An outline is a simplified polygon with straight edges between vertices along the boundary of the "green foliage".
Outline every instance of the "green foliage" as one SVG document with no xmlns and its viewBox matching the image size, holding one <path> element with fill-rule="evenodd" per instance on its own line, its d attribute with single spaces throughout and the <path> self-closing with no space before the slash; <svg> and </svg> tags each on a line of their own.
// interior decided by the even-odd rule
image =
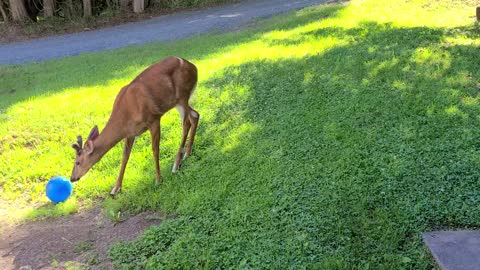
<svg viewBox="0 0 480 270">
<path fill-rule="evenodd" d="M 75 243 L 74 248 L 74 252 L 77 253 L 82 253 L 91 250 L 93 247 L 93 243 L 88 241 L 82 241 Z"/>
<path fill-rule="evenodd" d="M 0 153 L 1 198 L 10 202 L 41 201 L 41 188 L 49 176 L 70 172 L 74 152 L 68 147 L 78 131 L 85 133 L 95 124 L 104 125 L 118 89 L 151 63 L 167 55 L 178 55 L 192 60 L 200 69 L 200 83 L 191 104 L 202 114 L 193 156 L 186 160 L 178 174 L 169 173 L 179 143 L 180 127 L 178 116 L 173 111 L 162 118 L 161 163 L 165 182 L 160 186 L 154 186 L 154 172 L 148 133 L 137 139 L 125 178 L 123 192 L 115 199 L 105 197 L 119 170 L 121 146 L 115 147 L 74 189 L 74 196 L 79 202 L 103 197 L 106 210 L 115 219 L 120 219 L 123 212 L 137 212 L 147 209 L 156 209 L 180 216 L 148 230 L 138 240 L 116 244 L 109 253 L 117 269 L 205 268 L 378 269 L 432 269 L 431 260 L 421 241 L 421 232 L 440 228 L 477 228 L 480 224 L 479 168 L 480 110 L 480 63 L 478 53 L 480 41 L 478 25 L 473 24 L 472 7 L 465 2 L 411 1 L 365 1 L 319 6 L 281 17 L 237 33 L 203 36 L 166 45 L 156 44 L 82 56 L 32 65 L 1 68 L 1 92 Z"/>
</svg>

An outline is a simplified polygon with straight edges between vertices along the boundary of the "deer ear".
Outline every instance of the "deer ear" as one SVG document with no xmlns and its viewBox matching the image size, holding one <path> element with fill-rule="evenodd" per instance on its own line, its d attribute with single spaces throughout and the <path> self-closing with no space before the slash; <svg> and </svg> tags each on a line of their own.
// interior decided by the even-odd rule
<svg viewBox="0 0 480 270">
<path fill-rule="evenodd" d="M 94 145 L 92 140 L 87 140 L 84 147 L 84 151 L 87 155 L 91 155 L 89 154 L 93 153 L 94 149 Z"/>
<path fill-rule="evenodd" d="M 89 140 L 93 140 L 92 141 L 96 139 L 99 134 L 98 127 L 95 125 L 92 129 L 87 139 L 87 141 Z"/>
</svg>

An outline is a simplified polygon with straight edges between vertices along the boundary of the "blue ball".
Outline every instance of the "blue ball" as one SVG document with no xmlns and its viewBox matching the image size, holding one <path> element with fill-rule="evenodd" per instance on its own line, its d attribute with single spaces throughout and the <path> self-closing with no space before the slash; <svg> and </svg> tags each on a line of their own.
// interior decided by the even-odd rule
<svg viewBox="0 0 480 270">
<path fill-rule="evenodd" d="M 72 185 L 70 181 L 66 178 L 62 176 L 57 176 L 49 180 L 46 187 L 46 194 L 49 199 L 53 202 L 56 203 L 63 202 L 68 199 L 72 192 Z"/>
</svg>

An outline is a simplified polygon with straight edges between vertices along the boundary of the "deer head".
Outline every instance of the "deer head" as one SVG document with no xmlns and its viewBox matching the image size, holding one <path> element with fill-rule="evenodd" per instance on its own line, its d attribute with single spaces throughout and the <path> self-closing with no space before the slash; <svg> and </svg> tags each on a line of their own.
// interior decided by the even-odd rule
<svg viewBox="0 0 480 270">
<path fill-rule="evenodd" d="M 95 164 L 92 158 L 92 154 L 95 149 L 94 145 L 94 141 L 99 134 L 98 127 L 94 126 L 91 131 L 82 149 L 82 139 L 81 135 L 77 136 L 77 143 L 71 145 L 76 150 L 76 156 L 72 173 L 70 180 L 72 182 L 78 181 L 81 177 L 87 173 L 90 168 Z"/>
</svg>

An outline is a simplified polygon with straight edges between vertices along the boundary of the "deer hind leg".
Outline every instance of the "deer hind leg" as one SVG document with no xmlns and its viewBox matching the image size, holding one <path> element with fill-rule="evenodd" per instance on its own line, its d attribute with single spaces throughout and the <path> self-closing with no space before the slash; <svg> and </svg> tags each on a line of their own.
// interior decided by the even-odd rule
<svg viewBox="0 0 480 270">
<path fill-rule="evenodd" d="M 160 123 L 159 121 L 155 121 L 150 127 L 151 138 L 152 142 L 152 149 L 155 167 L 156 173 L 156 183 L 159 184 L 161 183 L 161 173 L 159 163 L 159 147 L 161 131 L 160 130 Z"/>
<path fill-rule="evenodd" d="M 124 139 L 125 142 L 124 147 L 122 161 L 121 167 L 119 175 L 117 179 L 116 185 L 115 185 L 110 193 L 110 195 L 114 196 L 115 195 L 121 190 L 122 182 L 125 170 L 131 151 L 134 141 L 135 137 L 129 137 Z"/>
<path fill-rule="evenodd" d="M 181 143 L 178 151 L 176 157 L 172 170 L 173 173 L 177 172 L 180 166 L 180 165 L 182 158 L 182 154 L 183 154 L 186 141 L 191 125 L 191 124 L 188 117 L 186 116 L 190 114 L 190 107 L 184 104 L 180 104 L 176 106 L 176 107 L 180 114 L 182 121 L 182 130 L 183 128 Z"/>
<path fill-rule="evenodd" d="M 191 124 L 191 129 L 190 136 L 187 148 L 183 159 L 184 159 L 191 155 L 192 151 L 192 147 L 194 142 L 195 134 L 196 136 L 196 131 L 198 126 L 200 115 L 197 111 L 190 107 L 190 113 L 188 114 L 188 118 Z"/>
</svg>

